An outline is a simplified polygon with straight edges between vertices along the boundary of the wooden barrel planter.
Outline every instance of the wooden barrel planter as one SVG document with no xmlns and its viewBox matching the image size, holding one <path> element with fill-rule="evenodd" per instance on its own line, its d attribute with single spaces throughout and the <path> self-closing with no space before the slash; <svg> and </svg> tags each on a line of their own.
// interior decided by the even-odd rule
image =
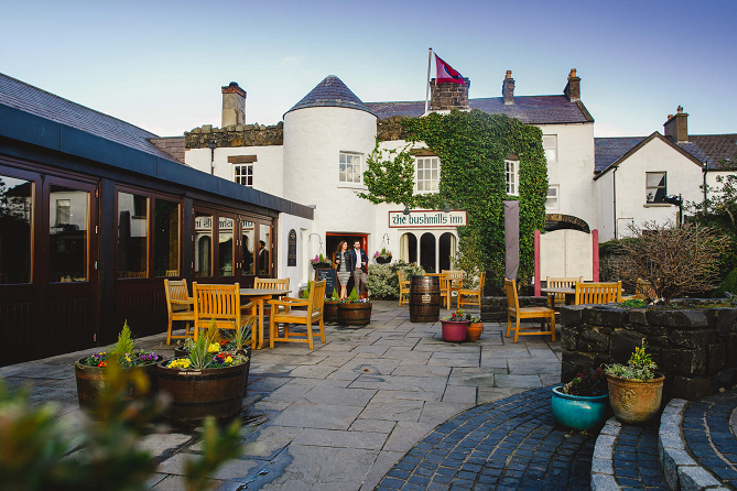
<svg viewBox="0 0 737 491">
<path fill-rule="evenodd" d="M 171 422 L 187 425 L 199 425 L 206 416 L 213 416 L 219 420 L 225 420 L 235 417 L 241 412 L 247 385 L 250 364 L 250 360 L 245 363 L 232 367 L 197 370 L 183 370 L 167 368 L 165 362 L 159 363 L 157 367 L 157 374 L 160 392 L 169 394 L 171 401 L 164 414 Z"/>
<path fill-rule="evenodd" d="M 324 309 L 323 314 L 324 318 L 324 322 L 338 322 L 338 308 L 339 302 L 324 302 Z"/>
<path fill-rule="evenodd" d="M 79 404 L 81 408 L 88 410 L 92 409 L 100 391 L 108 385 L 107 372 L 107 368 L 89 366 L 81 364 L 82 358 L 75 363 L 75 373 Z M 146 375 L 149 381 L 149 385 L 147 390 L 143 391 L 132 385 L 127 396 L 122 400 L 145 400 L 155 395 L 158 392 L 157 367 L 156 363 L 148 365 L 121 369 L 125 372 L 139 371 Z"/>
<path fill-rule="evenodd" d="M 409 296 L 410 312 L 410 322 L 435 322 L 439 320 L 439 316 L 441 300 L 439 282 L 439 278 L 435 276 L 413 276 L 410 283 L 410 292 Z"/>
<path fill-rule="evenodd" d="M 338 304 L 338 323 L 342 325 L 353 326 L 365 326 L 370 323 L 372 306 L 371 302 L 367 302 L 363 303 L 344 303 Z"/>
</svg>

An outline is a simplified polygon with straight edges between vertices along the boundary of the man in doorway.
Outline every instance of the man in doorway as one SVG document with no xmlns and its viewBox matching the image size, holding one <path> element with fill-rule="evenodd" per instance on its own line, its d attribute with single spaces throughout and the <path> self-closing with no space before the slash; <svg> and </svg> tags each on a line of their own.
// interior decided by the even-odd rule
<svg viewBox="0 0 737 491">
<path fill-rule="evenodd" d="M 367 287 L 367 279 L 368 257 L 366 251 L 362 250 L 360 240 L 354 240 L 353 248 L 348 255 L 348 262 L 349 269 L 352 273 L 354 281 L 354 286 L 360 298 Z"/>
<path fill-rule="evenodd" d="M 262 239 L 259 243 L 259 274 L 263 275 L 268 274 L 269 262 L 269 251 L 265 249 L 265 243 Z"/>
</svg>

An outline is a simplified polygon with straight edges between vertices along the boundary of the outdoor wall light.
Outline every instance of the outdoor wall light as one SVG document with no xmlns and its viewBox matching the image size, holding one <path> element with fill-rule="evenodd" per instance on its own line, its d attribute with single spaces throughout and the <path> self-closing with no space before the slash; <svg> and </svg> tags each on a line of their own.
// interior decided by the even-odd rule
<svg viewBox="0 0 737 491">
<path fill-rule="evenodd" d="M 403 213 L 404 215 L 408 215 L 410 214 L 410 210 L 408 206 L 405 206 L 404 211 L 403 209 Z"/>
<path fill-rule="evenodd" d="M 445 202 L 445 204 L 443 210 L 444 213 L 451 213 L 451 208 L 448 202 Z"/>
</svg>

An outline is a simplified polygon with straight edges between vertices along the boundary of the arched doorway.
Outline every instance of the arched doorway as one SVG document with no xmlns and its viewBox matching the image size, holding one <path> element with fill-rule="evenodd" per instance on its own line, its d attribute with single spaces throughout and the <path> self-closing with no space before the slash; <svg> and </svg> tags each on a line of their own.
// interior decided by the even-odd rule
<svg viewBox="0 0 737 491">
<path fill-rule="evenodd" d="M 440 271 L 452 269 L 452 259 L 455 254 L 456 248 L 456 238 L 454 234 L 447 232 L 442 234 L 439 240 L 439 263 Z"/>
<path fill-rule="evenodd" d="M 417 240 L 416 236 L 412 233 L 406 233 L 401 236 L 400 241 L 400 259 L 406 262 L 411 263 L 417 263 Z"/>
<path fill-rule="evenodd" d="M 436 272 L 436 244 L 435 237 L 432 233 L 428 232 L 422 235 L 420 241 L 420 266 L 426 271 L 424 272 L 432 273 Z"/>
</svg>

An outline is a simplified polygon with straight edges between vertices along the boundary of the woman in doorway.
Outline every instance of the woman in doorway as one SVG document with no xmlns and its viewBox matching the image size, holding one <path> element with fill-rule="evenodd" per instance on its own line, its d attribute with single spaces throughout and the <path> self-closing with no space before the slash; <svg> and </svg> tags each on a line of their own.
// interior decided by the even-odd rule
<svg viewBox="0 0 737 491">
<path fill-rule="evenodd" d="M 341 288 L 340 293 L 340 299 L 342 300 L 347 297 L 347 286 L 351 273 L 348 267 L 348 262 L 347 253 L 348 246 L 346 241 L 341 241 L 338 245 L 336 252 L 335 259 L 337 278 Z"/>
</svg>

